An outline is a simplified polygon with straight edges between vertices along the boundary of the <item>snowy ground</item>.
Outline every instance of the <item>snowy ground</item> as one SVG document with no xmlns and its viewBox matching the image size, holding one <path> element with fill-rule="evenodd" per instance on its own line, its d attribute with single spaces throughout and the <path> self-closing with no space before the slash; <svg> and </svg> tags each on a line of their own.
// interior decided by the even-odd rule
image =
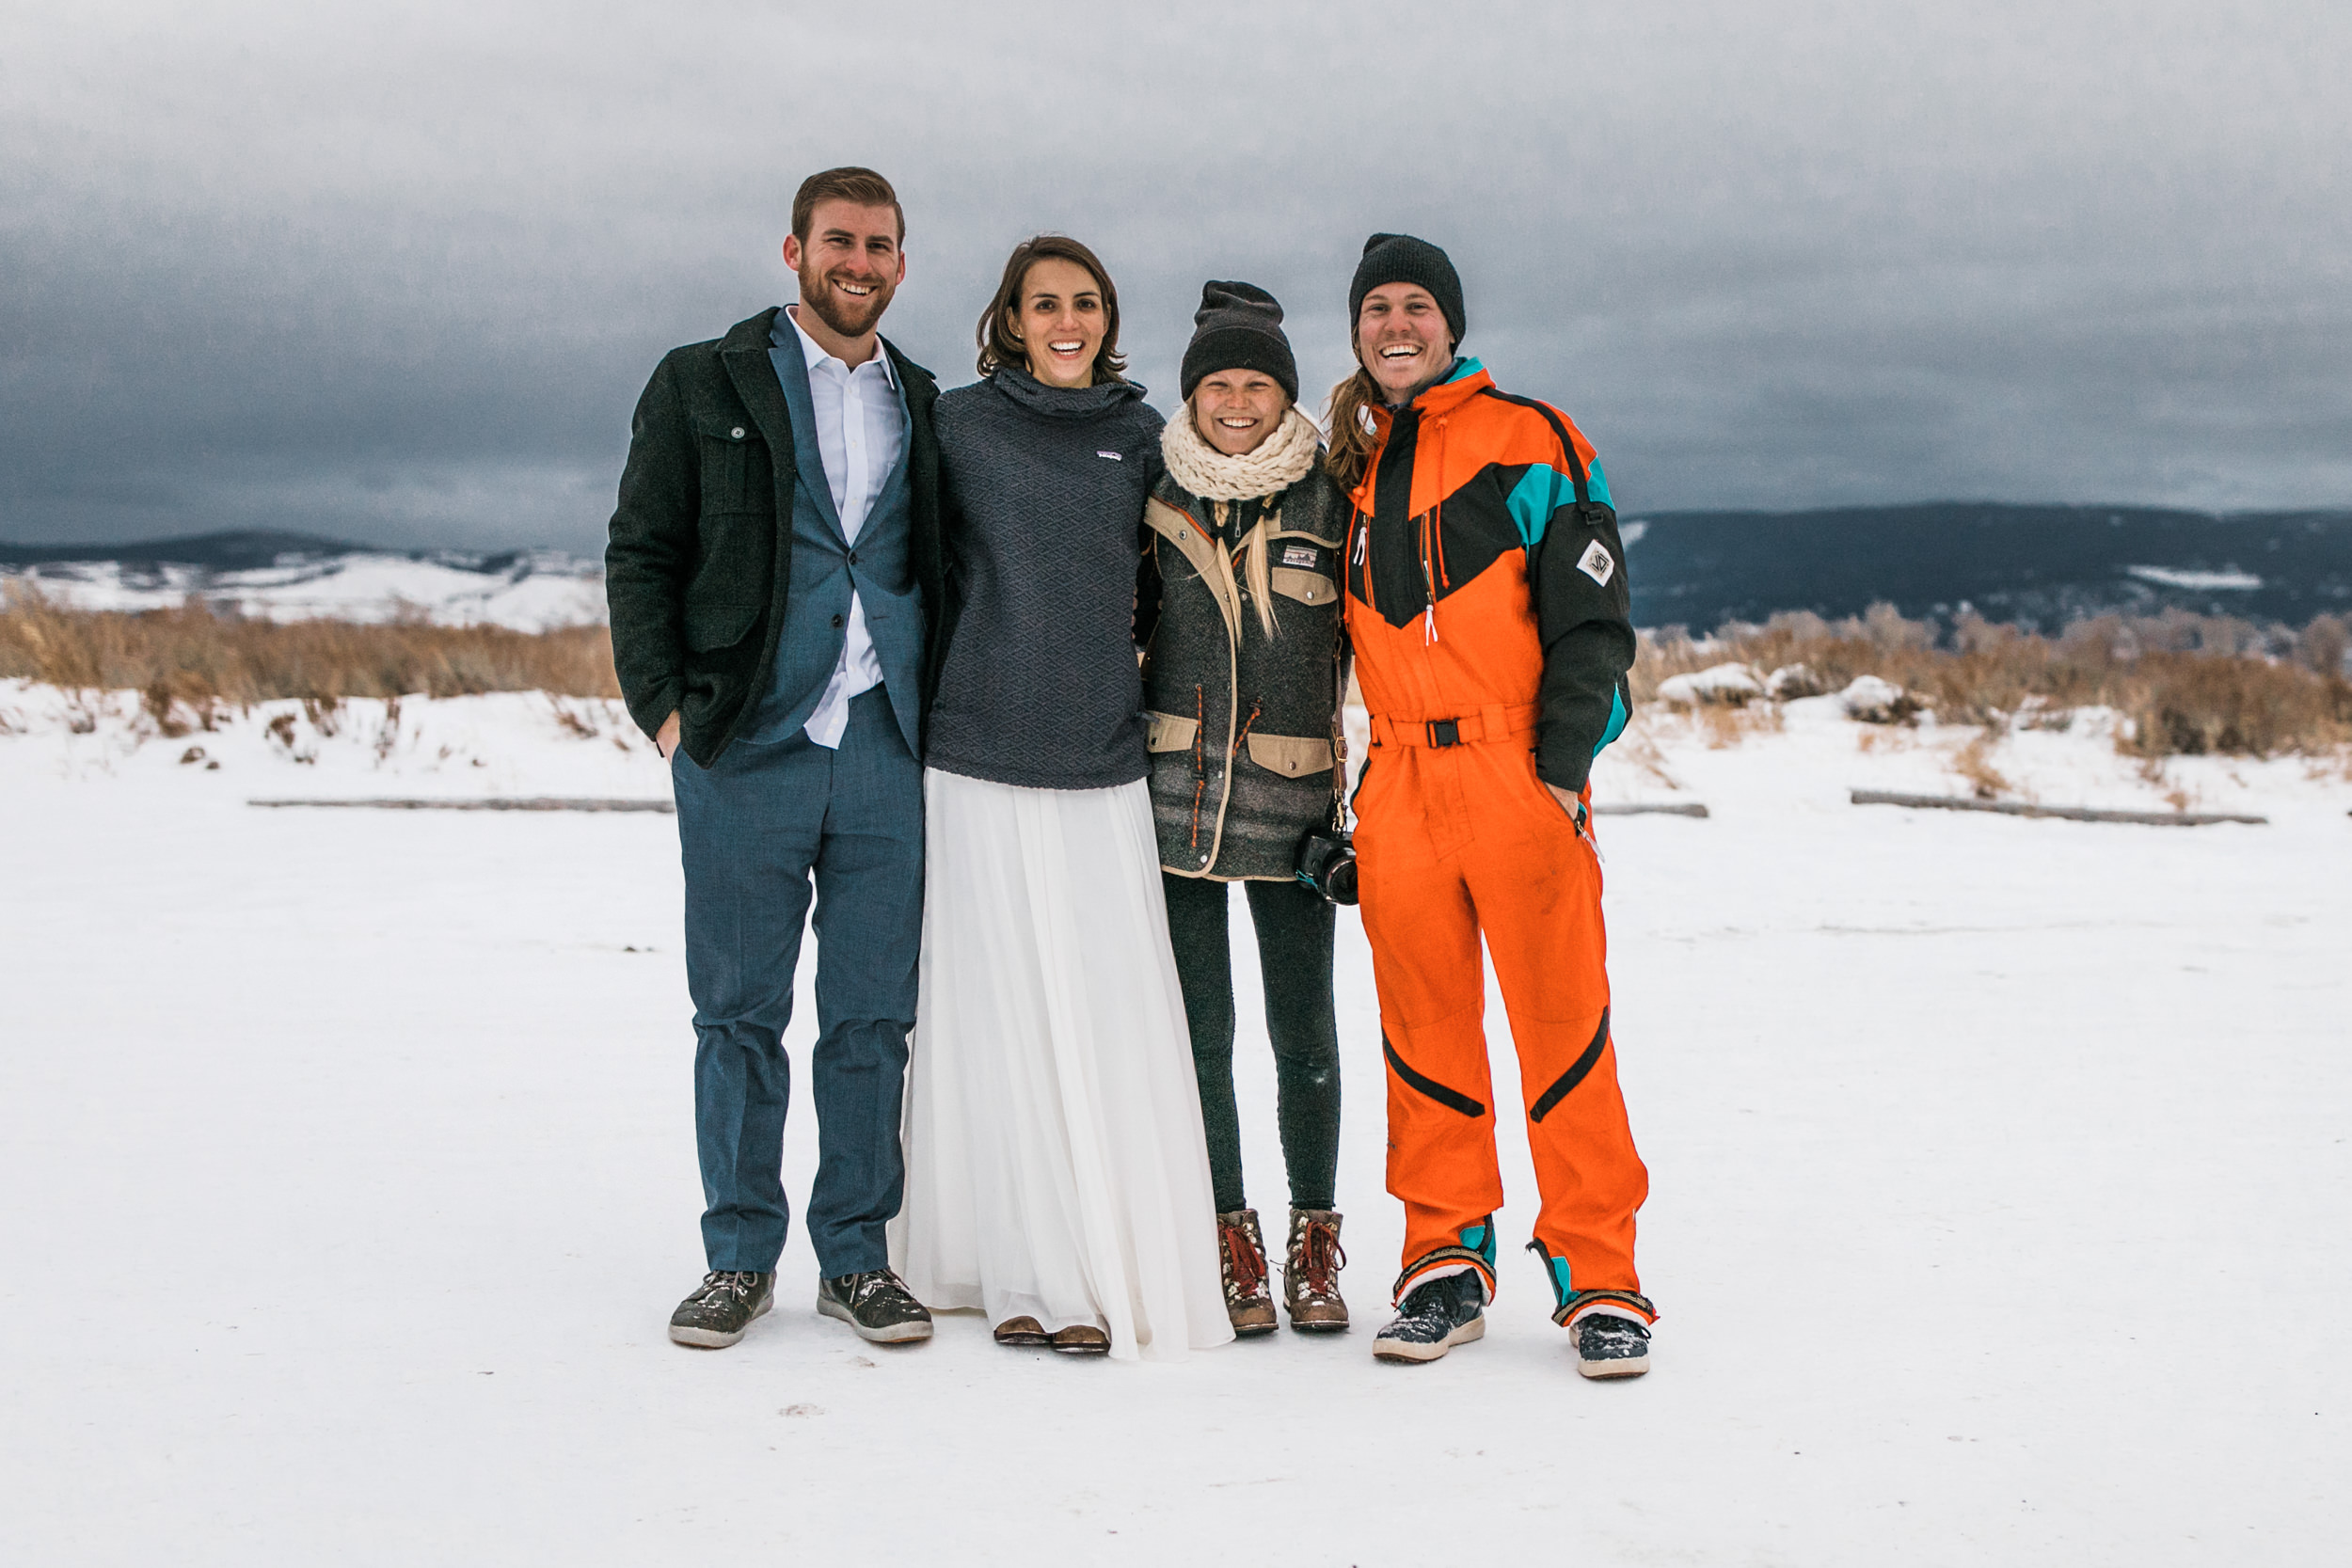
<svg viewBox="0 0 2352 1568">
<path fill-rule="evenodd" d="M 604 716 L 521 697 L 405 705 L 387 752 L 381 705 L 348 705 L 325 736 L 292 704 L 139 745 L 135 704 L 83 703 L 14 686 L 0 694 L 0 1561 L 672 1563 L 701 1548 L 788 1562 L 860 1545 L 890 1561 L 1424 1563 L 1437 1557 L 1619 1563 L 2324 1563 L 2345 1559 L 2352 1279 L 2352 786 L 2297 763 L 2184 768 L 2149 781 L 2087 729 L 2016 736 L 1993 761 L 2049 801 L 2267 810 L 2270 827 L 2135 828 L 1847 806 L 1847 786 L 1965 793 L 1946 760 L 1967 736 L 1862 727 L 1793 704 L 1781 729 L 1712 749 L 1700 721 L 1658 720 L 1608 761 L 1603 797 L 1704 799 L 1712 817 L 1604 820 L 1622 1075 L 1656 1191 L 1643 1220 L 1644 1283 L 1664 1311 L 1651 1376 L 1611 1387 L 1576 1379 L 1532 1260 L 1509 1254 L 1488 1339 L 1421 1370 L 1369 1359 L 1401 1228 L 1381 1186 L 1381 1078 L 1365 948 L 1346 920 L 1339 977 L 1350 1100 L 1341 1181 L 1359 1330 L 1329 1342 L 1282 1336 L 1137 1369 L 998 1350 L 968 1314 L 915 1350 L 869 1348 L 811 1311 L 813 1259 L 796 1234 L 778 1311 L 732 1352 L 672 1348 L 662 1322 L 699 1272 L 674 824 L 660 816 L 251 811 L 254 796 L 662 792 L 661 768 Z M 1252 1195 L 1280 1206 L 1263 1036 L 1241 1053 Z M 1522 1141 L 1505 1136 L 1505 1242 L 1523 1242 L 1534 1197 Z M 804 1191 L 815 1130 L 797 1106 L 788 1163 Z M 1497 1006 L 1498 1100 L 1511 1100 L 1508 1045 Z"/>
</svg>

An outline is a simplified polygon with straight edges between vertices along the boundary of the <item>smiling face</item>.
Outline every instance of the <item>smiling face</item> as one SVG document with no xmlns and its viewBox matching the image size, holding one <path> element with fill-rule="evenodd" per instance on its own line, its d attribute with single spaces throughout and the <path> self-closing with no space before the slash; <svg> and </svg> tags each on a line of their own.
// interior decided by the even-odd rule
<svg viewBox="0 0 2352 1568">
<path fill-rule="evenodd" d="M 810 214 L 808 238 L 788 237 L 784 244 L 784 261 L 799 277 L 803 305 L 844 339 L 861 339 L 874 330 L 906 272 L 896 211 L 888 205 L 866 207 L 843 199 L 820 202 Z"/>
<path fill-rule="evenodd" d="M 1023 280 L 1018 306 L 1009 311 L 1009 333 L 1022 347 L 1030 373 L 1046 386 L 1082 388 L 1092 385 L 1094 362 L 1108 327 L 1102 292 L 1092 274 L 1078 262 L 1050 256 L 1031 263 Z"/>
<path fill-rule="evenodd" d="M 1357 351 L 1363 365 L 1391 404 L 1403 403 L 1451 367 L 1453 356 L 1450 328 L 1436 299 L 1427 290 L 1416 284 L 1391 283 L 1371 290 L 1363 299 L 1356 324 Z"/>
<path fill-rule="evenodd" d="M 1206 375 L 1196 386 L 1190 404 L 1196 428 L 1214 449 L 1227 455 L 1242 455 L 1255 450 L 1280 426 L 1291 401 L 1279 382 L 1260 372 L 1230 369 Z"/>
</svg>

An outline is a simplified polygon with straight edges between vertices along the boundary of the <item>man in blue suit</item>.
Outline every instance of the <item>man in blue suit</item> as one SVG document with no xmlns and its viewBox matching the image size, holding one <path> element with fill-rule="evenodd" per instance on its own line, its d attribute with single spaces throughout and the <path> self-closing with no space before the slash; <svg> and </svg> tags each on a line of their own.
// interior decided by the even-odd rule
<svg viewBox="0 0 2352 1568">
<path fill-rule="evenodd" d="M 921 748 L 943 589 L 933 378 L 876 332 L 904 270 L 902 210 L 886 180 L 853 166 L 812 175 L 798 191 L 783 259 L 799 277 L 800 300 L 666 356 L 639 403 L 606 559 L 615 666 L 628 709 L 672 763 L 686 885 L 686 954 L 697 1039 L 695 1083 L 707 1275 L 671 1317 L 671 1338 L 701 1348 L 732 1345 L 770 1306 L 789 1215 L 779 1174 L 791 1064 L 784 1049 L 802 934 L 814 892 L 819 1037 L 809 1063 L 820 1150 L 805 1218 L 819 1268 L 818 1309 L 881 1343 L 929 1338 L 930 1316 L 888 1268 L 883 1228 L 902 1197 L 899 1103 L 915 1001 L 924 874 Z"/>
</svg>

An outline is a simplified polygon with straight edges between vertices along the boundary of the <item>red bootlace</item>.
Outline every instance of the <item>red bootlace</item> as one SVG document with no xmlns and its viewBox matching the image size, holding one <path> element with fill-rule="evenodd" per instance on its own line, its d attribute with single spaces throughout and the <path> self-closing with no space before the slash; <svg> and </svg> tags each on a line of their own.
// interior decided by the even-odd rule
<svg viewBox="0 0 2352 1568">
<path fill-rule="evenodd" d="M 1336 1229 L 1330 1226 L 1311 1220 L 1307 1224 L 1304 1243 L 1303 1272 L 1308 1291 L 1320 1297 L 1336 1294 L 1336 1272 L 1345 1264 L 1345 1256 L 1340 1245 Z"/>
<path fill-rule="evenodd" d="M 1237 1225 L 1225 1225 L 1220 1227 L 1227 1257 L 1228 1271 L 1240 1293 L 1246 1296 L 1256 1295 L 1266 1275 L 1266 1267 L 1257 1248 L 1251 1244 L 1247 1229 Z"/>
</svg>

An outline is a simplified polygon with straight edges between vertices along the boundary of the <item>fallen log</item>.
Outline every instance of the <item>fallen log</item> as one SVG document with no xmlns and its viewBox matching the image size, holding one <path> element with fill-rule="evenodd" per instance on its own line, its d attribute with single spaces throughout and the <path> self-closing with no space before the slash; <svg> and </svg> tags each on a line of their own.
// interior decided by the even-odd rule
<svg viewBox="0 0 2352 1568">
<path fill-rule="evenodd" d="M 1856 789 L 1850 791 L 1851 803 L 1858 805 L 1889 805 L 1920 808 L 1982 812 L 2027 817 L 2042 817 L 2081 821 L 2165 826 L 2198 826 L 2229 823 L 2265 825 L 2268 817 L 2255 815 L 2185 812 L 2168 813 L 2120 811 L 2074 806 L 2048 806 L 2017 802 L 1985 801 L 1967 798 L 1904 794 L 1892 792 Z"/>
<path fill-rule="evenodd" d="M 421 799 L 256 799 L 247 800 L 247 806 L 264 808 L 330 808 L 404 810 L 569 812 L 643 812 L 675 814 L 675 802 L 666 799 L 521 798 Z"/>
<path fill-rule="evenodd" d="M 1696 818 L 1709 817 L 1708 808 L 1703 803 L 1648 802 L 1595 804 L 1591 809 L 1594 816 L 1667 815 Z"/>
</svg>

